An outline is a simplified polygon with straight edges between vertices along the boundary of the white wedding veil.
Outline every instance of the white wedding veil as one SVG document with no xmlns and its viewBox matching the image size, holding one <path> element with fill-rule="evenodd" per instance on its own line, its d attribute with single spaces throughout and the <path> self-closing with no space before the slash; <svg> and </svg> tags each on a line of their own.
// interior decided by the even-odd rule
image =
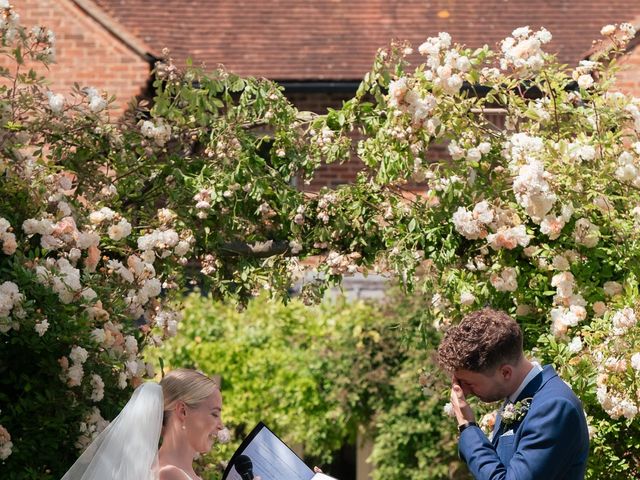
<svg viewBox="0 0 640 480">
<path fill-rule="evenodd" d="M 64 480 L 150 480 L 158 476 L 155 467 L 164 410 L 162 388 L 158 383 L 146 382 L 137 388 L 121 412 L 89 446 L 62 478 Z"/>
</svg>

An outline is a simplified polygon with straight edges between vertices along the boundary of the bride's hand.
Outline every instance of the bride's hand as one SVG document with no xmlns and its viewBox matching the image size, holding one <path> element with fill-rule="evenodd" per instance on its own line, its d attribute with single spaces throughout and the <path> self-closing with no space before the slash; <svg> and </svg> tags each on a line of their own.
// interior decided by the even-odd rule
<svg viewBox="0 0 640 480">
<path fill-rule="evenodd" d="M 323 472 L 319 467 L 315 466 L 314 465 L 314 469 L 313 469 L 315 473 L 323 473 Z"/>
</svg>

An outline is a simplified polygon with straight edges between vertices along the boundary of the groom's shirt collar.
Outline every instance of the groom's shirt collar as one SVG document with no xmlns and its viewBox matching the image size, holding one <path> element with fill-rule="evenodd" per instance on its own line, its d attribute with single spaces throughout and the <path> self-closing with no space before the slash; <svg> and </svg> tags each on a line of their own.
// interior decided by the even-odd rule
<svg viewBox="0 0 640 480">
<path fill-rule="evenodd" d="M 507 398 L 508 402 L 515 403 L 519 396 L 526 387 L 539 373 L 543 371 L 543 370 L 539 363 L 535 362 L 532 362 L 532 367 L 522 382 L 517 390 L 509 396 Z"/>
</svg>

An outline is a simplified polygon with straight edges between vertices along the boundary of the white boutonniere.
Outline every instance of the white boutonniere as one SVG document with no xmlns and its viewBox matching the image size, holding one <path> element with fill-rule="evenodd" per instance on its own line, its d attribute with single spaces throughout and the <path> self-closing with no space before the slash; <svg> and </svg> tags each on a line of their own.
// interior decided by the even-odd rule
<svg viewBox="0 0 640 480">
<path fill-rule="evenodd" d="M 526 415 L 529 409 L 531 404 L 532 398 L 526 398 L 522 400 L 515 403 L 509 403 L 504 406 L 501 410 L 501 425 L 505 427 L 505 428 L 510 426 L 517 422 L 522 421 Z"/>
</svg>

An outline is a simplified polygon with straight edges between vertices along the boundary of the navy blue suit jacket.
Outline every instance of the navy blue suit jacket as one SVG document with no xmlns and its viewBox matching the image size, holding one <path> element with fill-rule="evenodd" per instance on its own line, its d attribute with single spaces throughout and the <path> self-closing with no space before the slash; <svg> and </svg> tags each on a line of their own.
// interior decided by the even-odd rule
<svg viewBox="0 0 640 480">
<path fill-rule="evenodd" d="M 545 366 L 542 372 L 532 379 L 516 401 L 532 397 L 530 408 L 522 420 L 505 427 L 498 414 L 494 428 L 491 442 L 479 428 L 474 426 L 465 429 L 460 435 L 459 446 L 460 457 L 466 462 L 471 472 L 477 480 L 580 480 L 584 478 L 589 447 L 589 439 L 586 421 L 581 403 L 571 389 L 557 374 L 551 366 Z"/>
</svg>

